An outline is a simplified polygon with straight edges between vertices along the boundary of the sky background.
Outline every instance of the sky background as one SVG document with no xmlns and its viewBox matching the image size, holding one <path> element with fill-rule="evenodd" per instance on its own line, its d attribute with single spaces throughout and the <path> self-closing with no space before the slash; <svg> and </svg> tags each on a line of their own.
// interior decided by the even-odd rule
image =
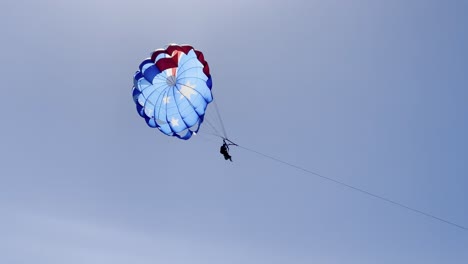
<svg viewBox="0 0 468 264">
<path fill-rule="evenodd" d="M 468 227 L 468 50 L 468 1 L 418 0 L 402 1 L 264 0 L 211 1 L 7 0 L 0 3 L 0 76 L 2 80 L 0 158 L 0 263 L 17 264 L 129 264 L 215 264 L 352 263 L 361 264 L 426 263 L 468 263 L 468 232 L 331 183 L 239 148 L 232 148 L 233 163 L 226 162 L 219 153 L 220 141 L 203 133 L 189 141 L 170 138 L 147 126 L 137 113 L 131 96 L 132 78 L 140 62 L 154 50 L 170 43 L 187 43 L 204 52 L 213 76 L 213 92 L 230 138 L 242 145 Z"/>
</svg>

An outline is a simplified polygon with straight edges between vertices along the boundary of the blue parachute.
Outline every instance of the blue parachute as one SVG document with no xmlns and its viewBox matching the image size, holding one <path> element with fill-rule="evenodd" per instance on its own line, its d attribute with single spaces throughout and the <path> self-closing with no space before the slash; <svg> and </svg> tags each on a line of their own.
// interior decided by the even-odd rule
<svg viewBox="0 0 468 264">
<path fill-rule="evenodd" d="M 151 57 L 145 60 L 140 64 L 139 69 L 134 75 L 133 98 L 140 116 L 144 118 L 149 126 L 153 128 L 157 128 L 163 133 L 169 136 L 174 136 L 185 140 L 191 138 L 193 133 L 197 133 L 204 119 L 205 112 L 209 103 L 213 101 L 213 97 L 211 92 L 212 82 L 208 64 L 205 60 L 203 54 L 199 51 L 188 45 L 170 45 L 165 49 L 160 49 L 153 52 Z"/>
</svg>

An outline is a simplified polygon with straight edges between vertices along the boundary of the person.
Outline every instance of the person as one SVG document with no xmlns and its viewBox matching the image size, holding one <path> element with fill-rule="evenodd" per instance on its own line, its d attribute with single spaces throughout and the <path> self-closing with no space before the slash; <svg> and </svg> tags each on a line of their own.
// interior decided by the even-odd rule
<svg viewBox="0 0 468 264">
<path fill-rule="evenodd" d="M 232 158 L 229 154 L 229 148 L 228 144 L 224 141 L 223 140 L 223 144 L 220 149 L 220 153 L 224 155 L 225 160 L 229 160 L 228 159 L 232 162 Z"/>
</svg>

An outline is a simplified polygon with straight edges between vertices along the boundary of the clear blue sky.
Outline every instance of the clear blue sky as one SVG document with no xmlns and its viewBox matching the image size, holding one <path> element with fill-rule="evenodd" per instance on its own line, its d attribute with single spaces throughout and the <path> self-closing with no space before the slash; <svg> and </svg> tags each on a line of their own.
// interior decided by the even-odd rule
<svg viewBox="0 0 468 264">
<path fill-rule="evenodd" d="M 219 264 L 350 263 L 354 264 L 435 263 L 468 263 L 468 232 L 382 202 L 240 149 L 232 149 L 233 163 L 225 162 L 218 152 L 220 143 L 205 135 L 186 141 L 170 138 L 148 127 L 136 112 L 131 96 L 132 77 L 140 62 L 153 50 L 169 43 L 188 43 L 203 51 L 212 70 L 214 95 L 231 138 L 243 145 L 468 227 L 468 73 L 468 1 L 365 1 L 249 1 L 109 1 L 9 0 L 0 2 L 0 75 L 2 79 L 0 157 L 0 263 L 17 264 L 126 264 L 130 263 Z"/>
</svg>

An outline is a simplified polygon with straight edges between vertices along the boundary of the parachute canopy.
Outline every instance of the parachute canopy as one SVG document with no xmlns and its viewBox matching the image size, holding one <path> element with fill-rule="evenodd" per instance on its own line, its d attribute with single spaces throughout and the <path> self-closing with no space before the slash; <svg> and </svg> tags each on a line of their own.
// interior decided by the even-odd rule
<svg viewBox="0 0 468 264">
<path fill-rule="evenodd" d="M 134 75 L 133 98 L 140 116 L 144 118 L 150 127 L 157 128 L 164 134 L 186 140 L 198 131 L 203 121 L 206 109 L 209 103 L 214 100 L 211 92 L 212 82 L 208 64 L 205 60 L 203 53 L 187 45 L 170 44 L 166 49 L 155 50 L 150 57 L 146 59 L 140 64 L 139 69 Z"/>
</svg>

